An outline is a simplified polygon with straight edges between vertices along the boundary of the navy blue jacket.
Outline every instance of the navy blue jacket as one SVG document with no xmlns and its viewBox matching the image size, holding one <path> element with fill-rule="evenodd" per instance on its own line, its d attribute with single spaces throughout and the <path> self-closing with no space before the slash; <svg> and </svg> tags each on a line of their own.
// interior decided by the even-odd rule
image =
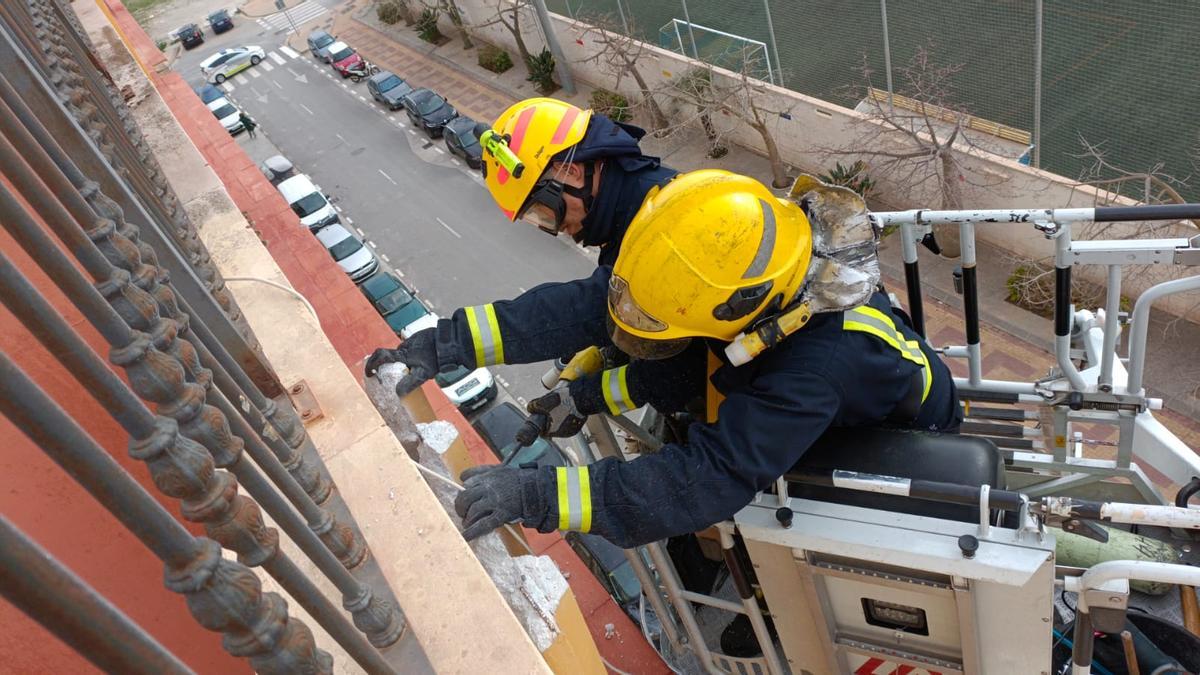
<svg viewBox="0 0 1200 675">
<path fill-rule="evenodd" d="M 723 366 L 712 375 L 712 384 L 724 397 L 716 424 L 691 424 L 686 445 L 666 445 L 658 452 L 626 463 L 607 458 L 581 469 L 538 468 L 538 488 L 547 512 L 525 523 L 542 531 L 552 531 L 569 519 L 560 520 L 559 481 L 571 471 L 587 479 L 590 495 L 586 521 L 591 531 L 624 548 L 702 529 L 731 516 L 791 466 L 826 429 L 833 427 L 882 426 L 908 393 L 919 366 L 901 356 L 898 350 L 871 334 L 845 330 L 843 313 L 816 314 L 806 327 L 742 367 Z M 514 301 L 494 303 L 491 312 L 466 307 L 442 323 L 466 356 L 479 349 L 475 337 L 485 331 L 502 339 L 504 362 L 535 362 L 610 342 L 606 329 L 606 291 L 611 268 L 601 267 L 587 279 L 538 286 Z M 887 316 L 907 341 L 917 341 L 931 368 L 932 382 L 919 416 L 905 427 L 949 431 L 956 430 L 961 421 L 956 392 L 948 369 L 928 346 L 892 312 L 886 297 L 877 292 L 868 305 Z M 649 388 L 648 399 L 665 411 L 678 410 L 682 402 L 703 390 L 705 350 L 693 347 L 670 361 L 638 363 L 677 378 L 672 385 Z M 489 325 L 478 331 L 469 327 L 468 312 Z M 723 344 L 708 346 L 721 358 Z"/>
</svg>

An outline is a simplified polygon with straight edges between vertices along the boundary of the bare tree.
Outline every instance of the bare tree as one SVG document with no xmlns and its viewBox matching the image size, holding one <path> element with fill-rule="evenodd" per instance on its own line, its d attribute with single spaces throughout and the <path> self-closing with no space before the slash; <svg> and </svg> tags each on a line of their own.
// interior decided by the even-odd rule
<svg viewBox="0 0 1200 675">
<path fill-rule="evenodd" d="M 862 74 L 866 90 L 863 100 L 867 107 L 866 118 L 859 126 L 865 131 L 849 147 L 829 149 L 831 154 L 856 156 L 867 161 L 876 180 L 885 179 L 900 192 L 924 192 L 932 188 L 939 198 L 938 208 L 957 209 L 962 207 L 961 184 L 966 181 L 968 172 L 961 164 L 955 145 L 974 146 L 973 140 L 964 132 L 971 116 L 951 101 L 952 78 L 964 69 L 962 64 L 940 65 L 935 62 L 932 43 L 918 47 L 910 62 L 896 70 L 899 82 L 898 93 L 904 96 L 906 105 L 897 105 L 886 96 L 874 95 L 879 91 L 872 86 L 872 70 L 864 64 Z"/>
<path fill-rule="evenodd" d="M 787 187 L 791 181 L 788 170 L 772 132 L 771 121 L 790 114 L 792 106 L 779 109 L 769 106 L 766 85 L 749 73 L 756 61 L 752 58 L 742 58 L 742 68 L 733 77 L 719 76 L 710 65 L 698 66 L 662 90 L 664 94 L 695 109 L 698 120 L 713 148 L 717 148 L 721 132 L 714 123 L 714 116 L 719 115 L 738 120 L 752 128 L 761 137 L 771 168 L 773 185 L 778 188 Z M 695 120 L 680 120 L 685 123 Z"/>
<path fill-rule="evenodd" d="M 464 49 L 469 49 L 474 46 L 467 27 L 457 6 L 455 0 L 422 0 L 423 6 L 439 14 L 445 14 L 451 21 L 454 26 L 458 29 Z"/>
<path fill-rule="evenodd" d="M 522 23 L 528 10 L 532 10 L 531 0 L 494 0 L 494 14 L 489 18 L 478 24 L 474 24 L 472 28 L 482 28 L 494 25 L 501 25 L 512 35 L 521 61 L 528 73 L 533 74 L 530 65 L 533 57 L 526 44 L 522 32 Z"/>
<path fill-rule="evenodd" d="M 615 76 L 616 80 L 614 89 L 619 88 L 624 77 L 631 76 L 638 88 L 641 100 L 634 104 L 645 106 L 651 116 L 654 131 L 665 130 L 668 125 L 667 119 L 638 66 L 639 61 L 647 51 L 645 43 L 631 36 L 637 32 L 633 24 L 629 23 L 628 36 L 619 31 L 616 23 L 610 15 L 589 17 L 589 23 L 576 23 L 575 28 L 582 31 L 579 39 L 590 39 L 597 47 L 596 53 L 580 62 L 597 64 Z"/>
</svg>

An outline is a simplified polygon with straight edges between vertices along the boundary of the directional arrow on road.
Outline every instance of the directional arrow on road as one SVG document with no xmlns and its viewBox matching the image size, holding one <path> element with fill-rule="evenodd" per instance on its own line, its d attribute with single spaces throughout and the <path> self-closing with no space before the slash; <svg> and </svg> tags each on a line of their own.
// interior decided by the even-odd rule
<svg viewBox="0 0 1200 675">
<path fill-rule="evenodd" d="M 295 79 L 299 82 L 305 84 L 307 84 L 307 79 L 305 75 L 301 74 L 298 74 Z"/>
</svg>

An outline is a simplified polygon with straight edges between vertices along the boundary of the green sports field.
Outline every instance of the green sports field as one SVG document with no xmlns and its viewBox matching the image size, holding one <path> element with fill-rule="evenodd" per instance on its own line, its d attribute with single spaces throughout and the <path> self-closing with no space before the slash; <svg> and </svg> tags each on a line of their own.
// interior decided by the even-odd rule
<svg viewBox="0 0 1200 675">
<path fill-rule="evenodd" d="M 1088 163 L 1073 156 L 1082 153 L 1081 137 L 1104 148 L 1110 162 L 1134 173 L 1162 162 L 1164 172 L 1189 180 L 1200 139 L 1194 105 L 1200 103 L 1200 41 L 1200 0 L 1044 0 L 1041 167 L 1076 178 Z M 887 7 L 893 69 L 904 66 L 918 46 L 931 43 L 939 64 L 961 64 L 949 101 L 981 117 L 1033 131 L 1035 18 L 1033 0 L 889 0 Z M 864 63 L 874 71 L 874 85 L 884 88 L 883 31 L 879 0 L 769 0 L 786 87 L 838 103 L 853 105 Z M 764 0 L 687 0 L 691 22 L 770 44 Z M 683 4 L 677 0 L 621 0 L 621 6 L 634 31 L 649 42 L 660 43 L 659 29 L 673 19 L 684 19 Z M 607 13 L 620 26 L 616 0 L 548 0 L 551 10 L 581 18 Z M 1200 200 L 1199 177 L 1183 193 Z"/>
</svg>

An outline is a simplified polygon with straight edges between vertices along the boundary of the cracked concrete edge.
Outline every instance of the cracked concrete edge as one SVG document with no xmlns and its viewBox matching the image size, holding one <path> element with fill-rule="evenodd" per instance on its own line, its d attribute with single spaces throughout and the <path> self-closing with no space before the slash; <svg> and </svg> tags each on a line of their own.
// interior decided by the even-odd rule
<svg viewBox="0 0 1200 675">
<path fill-rule="evenodd" d="M 263 349 L 285 382 L 306 379 L 320 400 L 326 416 L 308 426 L 315 445 L 330 457 L 328 468 L 365 535 L 432 667 L 438 672 L 549 672 L 547 665 L 493 583 L 406 454 L 313 317 L 299 303 L 270 287 L 249 284 L 231 289 L 252 325 L 261 335 Z M 204 219 L 195 223 L 223 275 L 267 278 L 287 285 L 287 280 L 149 80 L 136 68 L 119 68 L 118 81 L 131 83 L 142 98 L 132 109 L 156 154 L 173 157 L 167 176 L 191 211 Z M 80 5 L 81 18 L 94 34 L 113 29 L 105 15 Z M 309 621 L 320 645 L 338 656 L 343 664 L 352 663 L 315 622 Z M 329 588 L 307 559 L 297 558 L 312 579 Z M 281 590 L 269 577 L 263 577 L 265 590 Z M 470 635 L 489 635 L 487 642 L 461 639 Z M 132 63 L 133 56 L 125 52 L 123 62 Z M 293 615 L 303 614 L 293 601 Z"/>
</svg>

